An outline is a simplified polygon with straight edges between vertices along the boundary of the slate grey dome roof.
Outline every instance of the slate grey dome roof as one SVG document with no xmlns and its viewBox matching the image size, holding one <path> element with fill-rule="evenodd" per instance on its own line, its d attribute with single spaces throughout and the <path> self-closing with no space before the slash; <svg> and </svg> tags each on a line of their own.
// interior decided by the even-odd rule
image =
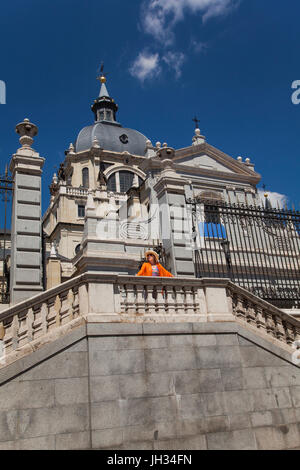
<svg viewBox="0 0 300 470">
<path fill-rule="evenodd" d="M 95 137 L 96 137 L 101 148 L 105 150 L 110 150 L 116 152 L 122 152 L 127 151 L 131 154 L 144 156 L 145 154 L 147 138 L 142 134 L 136 130 L 125 128 L 115 123 L 103 122 L 96 122 L 92 125 L 84 128 L 79 132 L 75 145 L 75 151 L 78 152 L 88 150 L 92 147 L 92 143 Z"/>
</svg>

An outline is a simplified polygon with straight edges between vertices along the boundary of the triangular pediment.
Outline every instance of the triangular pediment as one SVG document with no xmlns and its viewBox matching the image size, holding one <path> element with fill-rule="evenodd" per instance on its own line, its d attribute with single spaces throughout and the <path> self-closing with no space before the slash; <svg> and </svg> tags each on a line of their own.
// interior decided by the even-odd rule
<svg viewBox="0 0 300 470">
<path fill-rule="evenodd" d="M 230 173 L 234 173 L 235 172 L 226 165 L 220 162 L 206 153 L 202 153 L 200 154 L 195 155 L 188 157 L 186 157 L 179 161 L 176 162 L 182 164 L 180 165 L 190 166 L 212 170 L 226 172 Z"/>
<path fill-rule="evenodd" d="M 249 166 L 244 163 L 240 162 L 221 151 L 206 143 L 204 143 L 199 145 L 177 150 L 175 154 L 174 161 L 178 165 L 186 167 L 223 173 L 232 174 L 255 176 L 260 177 L 260 175 L 254 171 L 252 166 Z"/>
</svg>

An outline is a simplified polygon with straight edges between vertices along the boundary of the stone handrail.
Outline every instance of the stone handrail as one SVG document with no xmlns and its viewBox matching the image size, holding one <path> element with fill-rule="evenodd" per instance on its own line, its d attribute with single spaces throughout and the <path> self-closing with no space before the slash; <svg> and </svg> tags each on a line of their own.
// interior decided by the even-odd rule
<svg viewBox="0 0 300 470">
<path fill-rule="evenodd" d="M 0 320 L 2 327 L 2 344 L 3 354 L 0 365 L 4 366 L 50 342 L 74 328 L 86 322 L 133 322 L 199 322 L 228 321 L 241 323 L 286 349 L 290 350 L 293 342 L 300 338 L 300 322 L 294 318 L 226 279 L 164 278 L 141 277 L 88 272 L 11 307 L 0 313 Z"/>
<path fill-rule="evenodd" d="M 65 193 L 72 196 L 87 197 L 88 195 L 88 188 L 80 187 L 65 186 L 65 191 L 62 192 L 67 192 Z M 62 188 L 64 188 L 63 186 Z"/>
<path fill-rule="evenodd" d="M 300 338 L 300 322 L 295 318 L 256 296 L 248 291 L 230 282 L 229 283 L 227 289 L 227 294 L 231 301 L 233 315 L 238 322 L 245 324 L 245 323 L 271 338 L 274 338 L 287 345 L 292 346 L 292 344 Z"/>
</svg>

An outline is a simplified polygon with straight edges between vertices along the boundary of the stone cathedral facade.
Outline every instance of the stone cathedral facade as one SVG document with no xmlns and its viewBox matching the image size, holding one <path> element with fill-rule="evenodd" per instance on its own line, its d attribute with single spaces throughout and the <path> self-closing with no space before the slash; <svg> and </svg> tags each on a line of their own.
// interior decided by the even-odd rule
<svg viewBox="0 0 300 470">
<path fill-rule="evenodd" d="M 51 201 L 43 217 L 43 229 L 47 238 L 47 252 L 52 251 L 52 260 L 57 253 L 57 260 L 52 262 L 55 275 L 49 274 L 49 285 L 58 280 L 66 280 L 85 269 L 88 263 L 94 263 L 94 269 L 132 274 L 136 273 L 146 248 L 162 246 L 167 266 L 175 276 L 194 276 L 193 255 L 192 220 L 185 202 L 186 198 L 201 196 L 205 199 L 253 204 L 259 203 L 256 186 L 260 179 L 249 159 L 235 159 L 208 144 L 197 127 L 191 144 L 184 148 L 175 150 L 164 143 L 153 143 L 142 133 L 122 126 L 117 119 L 118 106 L 107 90 L 106 80 L 103 75 L 100 94 L 91 107 L 95 122 L 80 131 L 75 141 L 66 152 L 66 157 L 58 173 L 54 175 L 50 189 Z M 162 173 L 166 177 L 164 185 L 157 183 Z"/>
</svg>

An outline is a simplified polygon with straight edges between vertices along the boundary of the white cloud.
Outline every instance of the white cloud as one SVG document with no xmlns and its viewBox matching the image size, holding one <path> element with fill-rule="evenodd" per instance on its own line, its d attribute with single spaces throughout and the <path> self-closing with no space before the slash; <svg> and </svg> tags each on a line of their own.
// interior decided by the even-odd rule
<svg viewBox="0 0 300 470">
<path fill-rule="evenodd" d="M 258 193 L 260 198 L 263 202 L 264 205 L 265 203 L 265 199 L 264 194 L 266 193 L 268 194 L 268 198 L 271 203 L 272 207 L 277 208 L 278 206 L 283 209 L 288 202 L 288 197 L 285 195 L 275 192 L 267 191 L 260 189 L 258 189 Z"/>
<path fill-rule="evenodd" d="M 199 53 L 206 52 L 208 48 L 208 44 L 204 42 L 199 41 L 199 42 L 194 39 L 191 41 L 191 45 L 195 53 Z"/>
<path fill-rule="evenodd" d="M 141 81 L 143 82 L 147 79 L 152 78 L 160 73 L 161 69 L 159 65 L 159 53 L 152 54 L 143 50 L 138 56 L 132 65 L 130 69 L 130 73 Z"/>
<path fill-rule="evenodd" d="M 166 46 L 173 44 L 175 36 L 173 31 L 176 24 L 184 19 L 185 12 L 191 11 L 190 12 L 203 15 L 202 16 L 203 23 L 204 22 L 213 17 L 223 16 L 233 9 L 237 4 L 237 0 L 149 0 L 143 4 L 143 16 L 142 23 L 144 31 Z"/>
<path fill-rule="evenodd" d="M 199 14 L 204 22 L 213 17 L 223 16 L 233 9 L 242 0 L 144 0 L 142 4 L 141 23 L 141 30 L 156 40 L 156 45 L 159 52 L 153 53 L 143 51 L 137 57 L 130 69 L 130 74 L 143 82 L 147 79 L 152 78 L 160 74 L 162 69 L 161 65 L 164 63 L 171 69 L 175 71 L 175 77 L 180 78 L 182 67 L 186 57 L 182 52 L 172 50 L 175 39 L 174 31 L 176 24 L 185 19 L 186 13 Z M 194 52 L 199 53 L 204 52 L 208 47 L 206 43 L 200 41 L 192 40 L 191 44 Z"/>
<path fill-rule="evenodd" d="M 179 52 L 175 52 L 169 51 L 163 56 L 162 60 L 171 68 L 175 71 L 175 75 L 177 79 L 178 78 L 180 77 L 182 72 L 181 73 L 182 66 L 185 60 L 185 56 L 183 53 Z"/>
</svg>

